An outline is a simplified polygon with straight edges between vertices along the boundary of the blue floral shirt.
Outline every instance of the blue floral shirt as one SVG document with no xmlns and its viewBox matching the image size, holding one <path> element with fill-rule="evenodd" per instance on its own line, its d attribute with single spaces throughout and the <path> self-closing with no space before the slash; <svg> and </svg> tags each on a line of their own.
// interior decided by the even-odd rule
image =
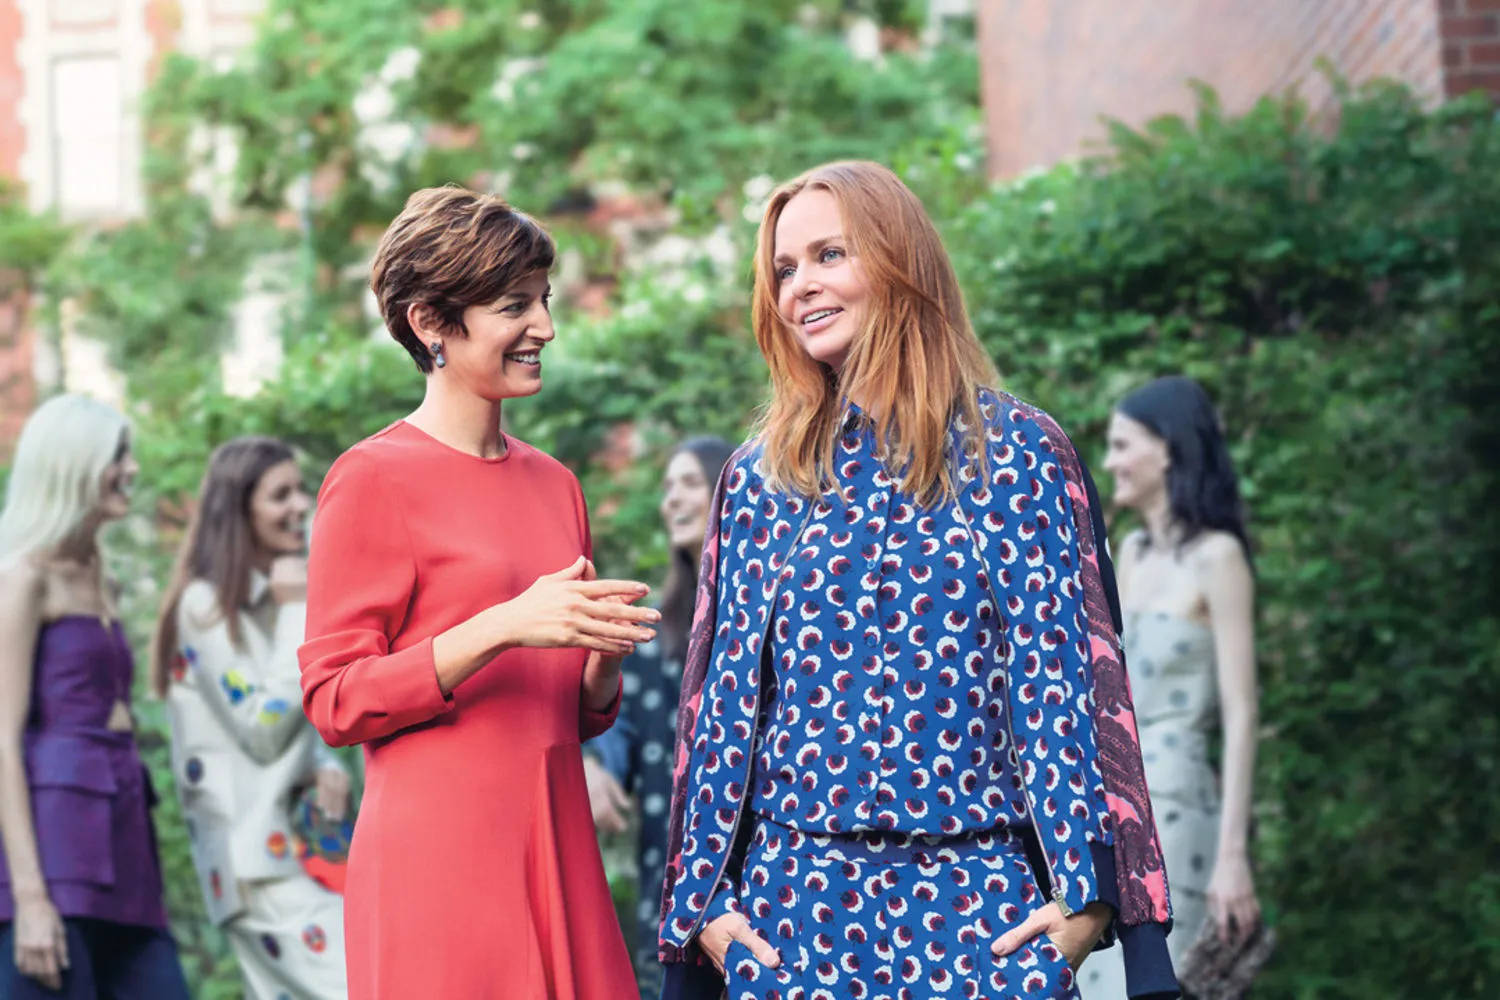
<svg viewBox="0 0 1500 1000">
<path fill-rule="evenodd" d="M 1006 708 L 1007 636 L 957 501 L 925 506 L 899 489 L 877 455 L 874 428 L 854 407 L 836 450 L 837 487 L 821 495 L 792 558 L 794 571 L 780 591 L 772 622 L 774 683 L 759 741 L 752 809 L 777 823 L 821 834 L 874 830 L 927 835 L 953 835 L 1028 823 L 1026 797 L 1016 769 Z"/>
</svg>

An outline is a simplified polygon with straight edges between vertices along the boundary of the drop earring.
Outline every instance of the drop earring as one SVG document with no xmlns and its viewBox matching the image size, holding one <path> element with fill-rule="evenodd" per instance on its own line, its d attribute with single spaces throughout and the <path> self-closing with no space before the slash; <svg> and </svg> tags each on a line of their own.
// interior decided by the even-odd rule
<svg viewBox="0 0 1500 1000">
<path fill-rule="evenodd" d="M 441 342 L 434 342 L 431 346 L 431 352 L 433 356 L 435 366 L 443 369 L 446 365 L 446 360 Z"/>
</svg>

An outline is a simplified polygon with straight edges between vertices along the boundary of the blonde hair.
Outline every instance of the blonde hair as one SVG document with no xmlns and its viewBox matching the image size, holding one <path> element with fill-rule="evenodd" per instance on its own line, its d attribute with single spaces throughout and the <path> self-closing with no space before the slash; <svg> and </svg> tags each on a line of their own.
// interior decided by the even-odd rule
<svg viewBox="0 0 1500 1000">
<path fill-rule="evenodd" d="M 27 420 L 20 435 L 10 471 L 4 508 L 0 513 L 0 558 L 46 549 L 58 545 L 79 529 L 100 503 L 103 472 L 116 460 L 129 425 L 125 417 L 108 405 L 83 395 L 65 394 L 48 399 Z"/>
<path fill-rule="evenodd" d="M 977 396 L 980 387 L 998 387 L 999 375 L 973 332 L 952 264 L 922 203 L 890 169 L 869 161 L 841 161 L 818 166 L 778 188 L 770 198 L 759 230 L 752 309 L 753 329 L 771 374 L 772 397 L 759 422 L 769 483 L 811 496 L 832 483 L 838 421 L 849 398 L 857 398 L 875 420 L 878 448 L 901 489 L 925 504 L 956 495 L 947 436 L 955 414 L 963 415 L 970 431 L 962 449 L 983 463 Z M 788 202 L 807 189 L 827 191 L 838 205 L 846 238 L 869 287 L 871 304 L 841 369 L 837 372 L 811 358 L 777 311 L 779 280 L 773 263 L 776 226 Z"/>
</svg>

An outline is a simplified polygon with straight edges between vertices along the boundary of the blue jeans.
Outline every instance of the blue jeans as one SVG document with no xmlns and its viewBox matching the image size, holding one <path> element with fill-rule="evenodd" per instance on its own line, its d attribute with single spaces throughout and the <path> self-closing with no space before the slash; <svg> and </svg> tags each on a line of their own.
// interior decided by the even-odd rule
<svg viewBox="0 0 1500 1000">
<path fill-rule="evenodd" d="M 70 967 L 63 972 L 61 993 L 48 990 L 34 979 L 21 974 L 15 966 L 13 923 L 0 924 L 0 997 L 13 1000 L 191 1000 L 173 940 L 167 931 L 85 918 L 64 918 Z"/>
</svg>

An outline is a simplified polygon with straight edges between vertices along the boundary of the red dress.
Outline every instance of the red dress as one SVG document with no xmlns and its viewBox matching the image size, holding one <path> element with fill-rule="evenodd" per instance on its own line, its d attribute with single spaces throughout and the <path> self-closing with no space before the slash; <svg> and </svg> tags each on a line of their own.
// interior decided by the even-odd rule
<svg viewBox="0 0 1500 1000">
<path fill-rule="evenodd" d="M 352 1000 L 533 1000 L 617 1000 L 638 995 L 598 852 L 578 745 L 611 725 L 619 700 L 601 714 L 581 707 L 583 651 L 517 648 L 495 658 L 445 698 L 436 681 L 431 638 L 496 603 L 518 596 L 541 574 L 565 568 L 591 549 L 586 510 L 577 480 L 558 461 L 510 437 L 506 456 L 489 461 L 449 448 L 406 422 L 398 422 L 351 448 L 333 465 L 322 487 L 312 533 L 306 642 L 299 651 L 306 713 L 330 745 L 364 743 L 368 778 L 349 857 L 345 906 L 349 995 Z"/>
</svg>

